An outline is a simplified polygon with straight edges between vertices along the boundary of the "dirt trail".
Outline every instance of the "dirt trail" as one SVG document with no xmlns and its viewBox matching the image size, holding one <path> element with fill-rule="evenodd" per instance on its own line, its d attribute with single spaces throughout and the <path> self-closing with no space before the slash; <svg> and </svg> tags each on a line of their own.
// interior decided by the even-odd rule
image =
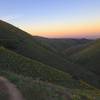
<svg viewBox="0 0 100 100">
<path fill-rule="evenodd" d="M 3 77 L 0 77 L 0 89 L 4 91 L 5 89 L 7 91 L 9 96 L 8 99 L 9 100 L 24 100 L 21 93 L 19 91 L 16 86 Z"/>
</svg>

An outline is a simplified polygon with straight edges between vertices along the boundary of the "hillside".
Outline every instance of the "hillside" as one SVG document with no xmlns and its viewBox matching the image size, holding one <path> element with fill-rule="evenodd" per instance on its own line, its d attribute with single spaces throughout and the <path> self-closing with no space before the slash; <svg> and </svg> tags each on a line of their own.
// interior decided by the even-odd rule
<svg viewBox="0 0 100 100">
<path fill-rule="evenodd" d="M 3 72 L 0 72 L 1 75 L 7 78 L 11 82 L 16 85 L 19 90 L 20 90 L 22 94 L 25 99 L 26 100 L 33 100 L 34 97 L 35 99 L 36 100 L 47 100 L 48 97 L 48 100 L 94 100 L 94 97 L 96 100 L 100 99 L 100 91 L 95 89 L 92 89 L 92 92 L 91 89 L 75 89 L 65 88 L 61 86 L 51 84 L 51 83 L 39 81 L 40 80 L 34 80 L 30 77 L 23 77 L 22 75 L 18 75 L 14 73 L 2 71 Z"/>
<path fill-rule="evenodd" d="M 8 73 L 10 72 L 3 72 L 1 73 L 0 74 L 1 74 L 8 79 L 5 84 L 3 84 L 5 81 L 0 80 L 0 86 L 1 84 L 4 89 L 5 87 L 5 90 L 4 90 L 0 88 L 0 99 L 4 100 L 8 100 L 8 97 L 10 96 L 7 94 L 11 94 L 9 95 L 11 96 L 15 97 L 17 95 L 17 98 L 13 99 L 15 98 L 11 99 L 13 98 L 9 99 L 10 100 L 34 100 L 32 99 L 39 100 L 47 100 L 48 97 L 48 100 L 58 100 L 60 98 L 62 100 L 67 100 L 65 99 L 72 100 L 72 96 L 69 90 L 63 88 L 63 87 L 52 85 L 54 84 L 47 83 L 41 82 L 43 81 L 34 80 L 30 77 L 25 77 L 11 73 L 12 72 Z M 6 90 L 11 88 L 9 87 L 6 86 L 9 81 L 9 85 L 12 86 L 13 83 L 13 87 L 12 88 L 17 88 L 17 90 L 18 93 L 20 89 L 20 93 L 23 93 L 19 95 L 16 94 L 12 95 L 14 94 L 10 92 L 12 91 L 8 91 Z M 22 95 L 23 97 L 23 99 L 20 99 L 20 97 L 18 96 Z M 1 93 L 2 90 L 2 95 Z M 16 90 L 16 89 L 13 89 L 15 90 Z M 18 97 L 19 99 L 17 99 Z M 15 93 L 16 91 L 15 92 L 13 91 Z"/>
<path fill-rule="evenodd" d="M 49 82 L 54 83 L 61 85 L 63 85 L 69 87 L 73 87 L 73 88 L 78 86 L 79 88 L 79 84 L 78 81 L 76 81 L 73 79 L 72 78 L 69 74 L 63 72 L 48 66 L 49 65 L 45 65 L 41 63 L 27 58 L 17 54 L 2 47 L 0 49 L 0 68 L 1 70 L 10 71 L 15 73 L 20 74 L 24 76 L 34 77 L 32 78 L 35 79 Z"/>
<path fill-rule="evenodd" d="M 47 47 L 44 43 L 40 44 L 42 43 L 40 42 L 30 35 L 23 31 L 13 26 L 12 25 L 2 21 L 0 21 L 0 45 L 1 45 L 6 48 L 19 54 L 29 58 L 33 60 L 39 61 L 40 62 L 44 64 L 60 70 L 71 74 L 74 78 L 79 80 L 81 79 L 89 83 L 90 84 L 94 85 L 98 87 L 99 87 L 99 77 L 92 72 L 88 70 L 83 68 L 83 67 L 73 63 L 74 62 L 71 62 L 65 59 L 61 55 L 57 53 L 53 50 L 51 50 L 52 48 L 50 49 L 51 45 L 50 47 L 50 44 L 48 49 Z M 95 80 L 95 81 L 92 80 L 96 79 Z M 76 69 L 78 70 L 73 70 Z M 61 41 L 63 41 L 62 39 Z M 72 41 L 71 39 L 70 41 Z M 64 41 L 65 43 L 65 40 Z M 59 42 L 58 43 L 59 45 Z"/>
<path fill-rule="evenodd" d="M 71 59 L 75 61 L 75 62 L 81 64 L 79 65 L 84 65 L 84 67 L 90 70 L 100 76 L 100 60 L 99 62 L 100 56 L 100 39 L 99 39 L 95 41 L 90 45 L 86 48 L 81 50 L 77 53 L 71 56 Z"/>
<path fill-rule="evenodd" d="M 82 39 L 71 39 L 67 38 L 69 39 L 65 38 L 47 38 L 36 36 L 33 37 L 33 38 L 37 43 L 41 43 L 41 45 L 43 45 L 49 49 L 51 49 L 51 50 L 62 54 L 64 51 L 71 47 L 76 46 L 83 45 L 91 42 L 94 40 Z"/>
<path fill-rule="evenodd" d="M 0 76 L 6 77 L 8 79 L 14 84 L 18 87 L 21 92 L 26 100 L 33 100 L 34 97 L 35 99 L 36 100 L 47 100 L 48 97 L 48 100 L 58 100 L 59 98 L 62 100 L 66 100 L 66 98 L 69 100 L 73 100 L 79 98 L 86 98 L 86 100 L 89 100 L 89 98 L 99 98 L 99 90 L 94 89 L 93 87 L 84 82 L 80 82 L 76 80 L 75 80 L 68 74 L 58 70 L 50 67 L 46 65 L 42 64 L 41 63 L 30 59 L 22 56 L 13 52 L 2 47 L 0 49 Z M 6 98 L 7 94 L 6 92 L 3 92 L 0 97 L 1 98 Z M 93 91 L 90 90 L 92 89 Z M 84 92 L 83 90 L 84 88 Z M 65 87 L 62 87 L 63 86 Z"/>
<path fill-rule="evenodd" d="M 70 58 L 70 56 L 75 54 L 86 48 L 92 44 L 93 44 L 94 41 L 92 40 L 88 42 L 83 44 L 74 45 L 64 50 L 62 53 L 65 57 L 66 58 Z"/>
</svg>

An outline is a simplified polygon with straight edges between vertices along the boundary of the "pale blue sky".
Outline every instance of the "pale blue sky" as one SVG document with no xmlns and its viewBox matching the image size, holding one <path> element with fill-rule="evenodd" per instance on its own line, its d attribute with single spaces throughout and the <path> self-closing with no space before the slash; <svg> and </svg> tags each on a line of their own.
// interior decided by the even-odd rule
<svg viewBox="0 0 100 100">
<path fill-rule="evenodd" d="M 1 0 L 0 3 L 0 19 L 2 19 L 20 27 L 22 25 L 26 27 L 29 25 L 32 27 L 32 25 L 41 28 L 44 26 L 46 26 L 50 27 L 50 25 L 63 24 L 68 24 L 79 23 L 95 21 L 96 19 L 96 21 L 100 19 L 100 0 Z M 21 28 L 23 28 L 22 26 Z"/>
</svg>

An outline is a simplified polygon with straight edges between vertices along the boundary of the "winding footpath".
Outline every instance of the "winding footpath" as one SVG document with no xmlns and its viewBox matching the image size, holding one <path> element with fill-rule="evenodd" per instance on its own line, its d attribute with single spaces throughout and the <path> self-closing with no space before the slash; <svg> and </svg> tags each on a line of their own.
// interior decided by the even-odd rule
<svg viewBox="0 0 100 100">
<path fill-rule="evenodd" d="M 8 82 L 10 81 L 3 77 L 0 77 L 0 91 L 3 90 L 3 91 L 7 91 L 8 95 L 9 95 L 8 100 L 24 100 L 22 95 L 15 85 L 10 82 Z"/>
</svg>

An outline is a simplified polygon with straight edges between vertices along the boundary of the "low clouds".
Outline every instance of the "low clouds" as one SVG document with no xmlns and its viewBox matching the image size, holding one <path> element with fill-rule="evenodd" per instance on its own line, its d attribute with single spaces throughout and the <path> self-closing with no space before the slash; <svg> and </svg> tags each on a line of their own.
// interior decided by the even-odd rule
<svg viewBox="0 0 100 100">
<path fill-rule="evenodd" d="M 22 15 L 10 15 L 6 16 L 2 16 L 0 19 L 6 21 L 10 21 L 18 19 L 22 17 Z"/>
</svg>

